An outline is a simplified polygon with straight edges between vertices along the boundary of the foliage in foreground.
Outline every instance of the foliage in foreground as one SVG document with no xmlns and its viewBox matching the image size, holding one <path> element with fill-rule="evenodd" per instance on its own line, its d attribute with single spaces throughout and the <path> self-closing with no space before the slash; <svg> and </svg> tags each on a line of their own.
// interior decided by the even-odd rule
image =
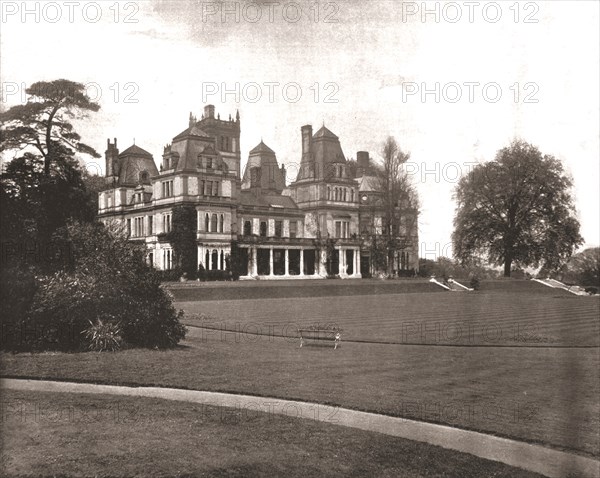
<svg viewBox="0 0 600 478">
<path fill-rule="evenodd" d="M 63 243 L 60 249 L 69 251 L 68 265 L 65 269 L 50 275 L 36 278 L 36 289 L 31 306 L 23 316 L 13 317 L 10 334 L 3 334 L 2 348 L 17 350 L 80 350 L 90 346 L 90 322 L 96 326 L 102 325 L 103 330 L 113 330 L 117 341 L 133 346 L 153 348 L 171 348 L 185 337 L 186 328 L 179 322 L 183 312 L 174 310 L 170 294 L 160 287 L 160 280 L 155 271 L 144 262 L 144 252 L 141 247 L 128 241 L 121 230 L 109 229 L 98 223 L 70 223 L 55 240 Z"/>
</svg>

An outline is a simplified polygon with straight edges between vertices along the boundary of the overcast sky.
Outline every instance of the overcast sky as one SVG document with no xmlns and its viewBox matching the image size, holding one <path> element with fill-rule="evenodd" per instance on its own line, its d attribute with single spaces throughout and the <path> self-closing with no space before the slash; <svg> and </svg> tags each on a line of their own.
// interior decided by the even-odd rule
<svg viewBox="0 0 600 478">
<path fill-rule="evenodd" d="M 420 223 L 421 256 L 448 253 L 455 205 L 451 196 L 459 174 L 467 172 L 474 162 L 492 160 L 496 151 L 518 136 L 563 160 L 576 185 L 577 204 L 586 245 L 599 245 L 599 130 L 599 1 L 499 2 L 405 2 L 393 1 L 284 2 L 217 2 L 155 1 L 129 2 L 27 2 L 25 13 L 21 2 L 2 1 L 0 78 L 3 88 L 1 107 L 5 108 L 24 100 L 19 90 L 35 81 L 63 78 L 88 84 L 90 96 L 100 96 L 101 111 L 77 125 L 85 141 L 104 154 L 107 138 L 117 137 L 121 151 L 134 142 L 153 154 L 158 164 L 165 144 L 187 127 L 190 111 L 200 118 L 205 103 L 213 103 L 223 119 L 239 110 L 241 118 L 242 167 L 249 152 L 262 138 L 277 154 L 292 176 L 300 159 L 300 126 L 311 123 L 315 131 L 323 124 L 339 136 L 345 156 L 355 159 L 357 151 L 366 150 L 376 157 L 386 136 L 392 135 L 411 156 L 413 177 L 423 202 Z"/>
</svg>

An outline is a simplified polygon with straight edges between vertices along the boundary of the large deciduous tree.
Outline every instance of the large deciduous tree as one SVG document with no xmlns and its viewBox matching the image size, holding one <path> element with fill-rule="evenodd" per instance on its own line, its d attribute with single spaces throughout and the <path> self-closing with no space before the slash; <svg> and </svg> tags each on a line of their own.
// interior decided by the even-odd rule
<svg viewBox="0 0 600 478">
<path fill-rule="evenodd" d="M 384 143 L 381 152 L 383 161 L 376 169 L 374 185 L 379 196 L 382 215 L 382 239 L 372 242 L 384 248 L 387 256 L 387 264 L 388 274 L 392 274 L 394 256 L 395 252 L 406 248 L 411 242 L 418 216 L 418 197 L 416 191 L 404 166 L 410 158 L 410 153 L 404 152 L 397 143 L 394 137 L 389 136 Z"/>
<path fill-rule="evenodd" d="M 459 181 L 455 193 L 457 208 L 454 221 L 453 248 L 455 258 L 464 263 L 485 255 L 490 263 L 504 266 L 504 276 L 509 277 L 513 265 L 524 267 L 541 265 L 550 270 L 556 270 L 569 259 L 575 248 L 582 243 L 572 195 L 572 180 L 565 172 L 560 161 L 551 155 L 543 155 L 536 147 L 521 140 L 515 140 L 509 146 L 499 150 L 494 160 L 477 166 Z"/>
</svg>

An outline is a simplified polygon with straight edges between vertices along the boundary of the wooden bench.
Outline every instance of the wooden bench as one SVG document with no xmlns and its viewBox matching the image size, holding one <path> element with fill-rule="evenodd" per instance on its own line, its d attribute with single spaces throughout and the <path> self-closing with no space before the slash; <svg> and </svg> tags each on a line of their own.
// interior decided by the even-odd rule
<svg viewBox="0 0 600 478">
<path fill-rule="evenodd" d="M 341 329 L 335 328 L 299 328 L 298 332 L 300 340 L 300 347 L 302 347 L 309 341 L 315 340 L 316 341 L 333 341 L 334 351 L 340 345 L 341 341 Z"/>
</svg>

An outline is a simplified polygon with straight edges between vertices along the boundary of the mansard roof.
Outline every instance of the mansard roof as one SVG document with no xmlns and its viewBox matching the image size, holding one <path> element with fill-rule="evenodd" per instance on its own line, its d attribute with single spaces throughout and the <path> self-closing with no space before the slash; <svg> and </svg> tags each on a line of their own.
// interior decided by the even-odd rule
<svg viewBox="0 0 600 478">
<path fill-rule="evenodd" d="M 285 174 L 278 164 L 276 157 L 275 152 L 262 141 L 250 151 L 242 180 L 242 189 L 247 189 L 253 187 L 257 187 L 266 190 L 270 190 L 279 193 L 285 188 Z M 253 176 L 252 170 L 258 169 L 258 175 Z"/>
<path fill-rule="evenodd" d="M 211 137 L 199 127 L 198 123 L 196 123 L 196 124 L 189 127 L 174 137 L 173 140 L 174 141 L 181 139 L 187 136 Z"/>
<path fill-rule="evenodd" d="M 134 144 L 119 154 L 119 158 L 120 157 L 128 155 L 133 155 L 146 156 L 152 158 L 152 154 L 145 150 Z"/>
<path fill-rule="evenodd" d="M 277 207 L 281 208 L 292 209 L 300 213 L 300 210 L 294 201 L 290 196 L 286 196 L 279 194 L 258 194 L 254 191 L 250 190 L 242 190 L 240 193 L 240 205 L 250 207 Z"/>
<path fill-rule="evenodd" d="M 150 178 L 158 175 L 158 170 L 151 154 L 145 150 L 136 145 L 132 145 L 119 154 L 118 159 L 118 163 L 115 168 L 118 175 L 118 184 L 122 186 L 136 186 L 141 183 L 148 183 Z"/>
<path fill-rule="evenodd" d="M 275 152 L 269 147 L 261 140 L 261 142 L 254 148 L 249 152 L 249 155 L 262 154 L 260 153 L 266 154 L 270 154 L 275 155 Z"/>
<path fill-rule="evenodd" d="M 336 135 L 323 125 L 313 136 L 313 139 L 324 138 L 328 138 L 332 139 L 337 140 L 339 139 L 337 135 Z"/>
</svg>

